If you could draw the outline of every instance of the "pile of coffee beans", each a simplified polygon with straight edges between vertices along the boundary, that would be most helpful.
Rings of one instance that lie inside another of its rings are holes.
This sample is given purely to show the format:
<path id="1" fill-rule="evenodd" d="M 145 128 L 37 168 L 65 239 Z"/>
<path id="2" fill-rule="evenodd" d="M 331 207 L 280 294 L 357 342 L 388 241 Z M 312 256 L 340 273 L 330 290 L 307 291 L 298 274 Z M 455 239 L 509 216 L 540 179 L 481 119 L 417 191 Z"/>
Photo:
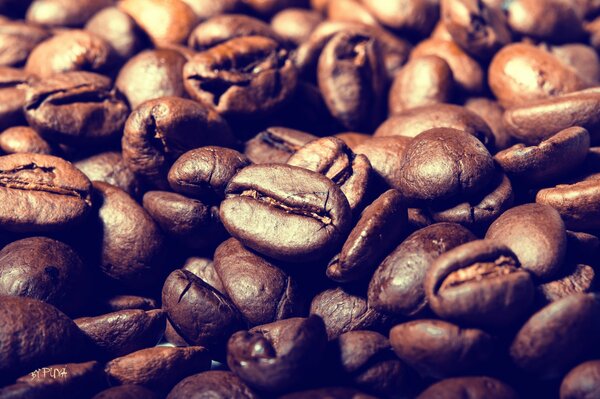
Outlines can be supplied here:
<path id="1" fill-rule="evenodd" d="M 313 399 L 417 398 L 422 399 L 600 399 L 600 223 L 600 1 L 591 0 L 0 0 L 0 399 Z"/>

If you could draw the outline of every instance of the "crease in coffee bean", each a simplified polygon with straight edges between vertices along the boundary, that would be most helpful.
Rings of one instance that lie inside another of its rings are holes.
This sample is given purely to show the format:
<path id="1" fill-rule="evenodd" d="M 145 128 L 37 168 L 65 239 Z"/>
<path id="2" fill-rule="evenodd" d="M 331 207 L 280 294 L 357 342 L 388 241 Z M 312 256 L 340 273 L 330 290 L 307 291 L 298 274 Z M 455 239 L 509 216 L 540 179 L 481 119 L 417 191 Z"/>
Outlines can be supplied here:
<path id="1" fill-rule="evenodd" d="M 282 138 L 278 137 L 267 130 L 260 133 L 260 137 L 261 141 L 270 145 L 277 149 L 287 152 L 292 154 L 302 147 L 298 145 L 293 145 L 288 141 L 283 140 Z"/>
<path id="2" fill-rule="evenodd" d="M 439 288 L 440 291 L 474 281 L 480 281 L 513 273 L 518 270 L 514 259 L 506 256 L 501 256 L 493 262 L 478 262 L 464 268 L 459 269 L 450 273 L 442 282 Z"/>

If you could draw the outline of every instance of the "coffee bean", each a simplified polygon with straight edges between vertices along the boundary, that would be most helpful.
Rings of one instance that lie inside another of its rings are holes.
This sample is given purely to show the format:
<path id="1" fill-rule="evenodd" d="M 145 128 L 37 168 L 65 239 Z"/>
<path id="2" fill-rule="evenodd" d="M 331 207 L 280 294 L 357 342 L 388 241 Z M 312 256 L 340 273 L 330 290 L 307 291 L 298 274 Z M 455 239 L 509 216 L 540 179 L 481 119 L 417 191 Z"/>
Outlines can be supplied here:
<path id="1" fill-rule="evenodd" d="M 547 303 L 556 301 L 568 296 L 579 293 L 589 293 L 596 289 L 597 279 L 595 269 L 589 265 L 572 263 L 568 266 L 558 278 L 548 282 L 541 284 L 537 287 L 538 293 L 538 300 L 542 303 Z"/>
<path id="2" fill-rule="evenodd" d="M 286 163 L 290 157 L 300 148 L 317 137 L 311 134 L 292 129 L 280 127 L 270 127 L 259 133 L 252 139 L 246 142 L 244 154 L 254 163 L 258 164 L 265 163 Z"/>
<path id="3" fill-rule="evenodd" d="M 308 40 L 313 30 L 321 23 L 323 18 L 318 12 L 311 10 L 305 10 L 298 8 L 292 8 L 288 9 L 285 9 L 276 14 L 271 21 L 271 27 L 281 37 L 297 45 L 299 45 Z"/>
<path id="4" fill-rule="evenodd" d="M 134 174 L 127 167 L 120 152 L 104 152 L 79 160 L 73 164 L 88 177 L 92 181 L 99 181 L 110 184 L 121 189 L 126 192 L 134 198 L 138 196 L 141 190 L 140 183 Z M 2 140 L 2 134 L 0 134 L 0 144 Z"/>
<path id="5" fill-rule="evenodd" d="M 25 123 L 23 108 L 26 102 L 26 93 L 25 84 L 33 80 L 33 76 L 21 69 L 6 67 L 0 67 L 0 128 L 4 129 Z"/>
<path id="6" fill-rule="evenodd" d="M 364 154 L 368 159 L 376 176 L 380 180 L 373 183 L 377 184 L 383 182 L 383 186 L 394 188 L 398 188 L 401 180 L 400 170 L 404 157 L 405 151 L 412 139 L 405 136 L 392 136 L 376 137 L 367 136 L 369 137 L 356 146 L 353 151 L 358 154 Z"/>
<path id="7" fill-rule="evenodd" d="M 496 101 L 483 97 L 472 97 L 465 103 L 464 107 L 473 112 L 483 119 L 487 123 L 491 130 L 494 137 L 494 143 L 497 150 L 502 150 L 507 148 L 512 144 L 513 140 L 512 136 L 510 135 L 503 119 L 505 111 Z"/>
<path id="8" fill-rule="evenodd" d="M 196 275 L 209 285 L 213 287 L 218 291 L 222 293 L 226 291 L 221 280 L 215 269 L 214 262 L 209 258 L 189 257 L 185 262 L 182 268 Z"/>
<path id="9" fill-rule="evenodd" d="M 430 399 L 446 397 L 456 397 L 462 395 L 466 395 L 472 399 L 517 399 L 518 395 L 512 388 L 499 380 L 488 377 L 458 377 L 443 380 L 432 385 L 418 396 L 418 399 Z"/>
<path id="10" fill-rule="evenodd" d="M 33 129 L 25 126 L 15 126 L 0 133 L 0 148 L 5 154 L 24 153 L 31 153 L 51 155 L 57 151 Z"/>
<path id="11" fill-rule="evenodd" d="M 112 0 L 86 0 L 74 1 L 52 0 L 34 0 L 28 9 L 26 17 L 27 21 L 40 25 L 64 27 L 69 26 L 77 27 L 82 25 L 95 13 L 103 8 L 112 5 Z"/>
<path id="12" fill-rule="evenodd" d="M 386 2 L 382 2 L 375 0 L 362 0 L 366 8 L 374 15 L 377 20 L 385 26 L 391 29 L 403 32 L 410 32 L 425 36 L 430 32 L 438 17 L 439 13 L 437 5 L 433 2 L 426 1 L 410 0 L 406 2 L 395 0 Z"/>
<path id="13" fill-rule="evenodd" d="M 560 399 L 576 399 L 588 397 L 593 397 L 597 392 L 600 381 L 600 360 L 595 360 L 582 363 L 570 371 L 563 380 L 560 387 Z"/>
<path id="14" fill-rule="evenodd" d="M 592 86 L 599 84 L 600 72 L 600 59 L 597 53 L 592 47 L 581 44 L 568 44 L 552 46 L 545 44 L 540 44 L 540 47 L 549 51 L 563 62 L 573 68 L 580 77 L 588 82 Z"/>
<path id="15" fill-rule="evenodd" d="M 350 209 L 347 199 L 339 188 L 329 179 L 315 172 L 293 166 L 272 164 L 270 165 L 252 165 L 243 169 L 232 179 L 227 187 L 225 200 L 221 203 L 220 210 L 221 219 L 228 232 L 247 246 L 265 255 L 282 260 L 295 262 L 324 258 L 338 244 L 350 227 Z"/>
<path id="16" fill-rule="evenodd" d="M 135 295 L 114 295 L 104 300 L 104 303 L 101 303 L 99 307 L 102 311 L 106 313 L 132 309 L 138 309 L 147 311 L 155 309 L 158 307 L 156 302 L 154 299 Z"/>
<path id="17" fill-rule="evenodd" d="M 148 389 L 138 385 L 125 384 L 125 385 L 116 386 L 105 390 L 96 395 L 91 399 L 130 399 L 137 398 L 154 399 L 158 399 L 161 397 L 159 395 Z"/>
<path id="18" fill-rule="evenodd" d="M 325 388 L 319 388 L 310 390 L 300 391 L 284 395 L 279 397 L 281 399 L 318 399 L 322 398 L 335 399 L 345 399 L 349 398 L 354 399 L 374 399 L 376 396 L 371 396 L 353 388 L 341 387 L 329 387 Z"/>
<path id="19" fill-rule="evenodd" d="M 32 50 L 41 42 L 45 40 L 50 36 L 49 32 L 45 29 L 36 25 L 18 21 L 7 20 L 0 23 L 0 56 L 0 66 L 18 67 L 23 65 L 29 56 Z"/>
<path id="20" fill-rule="evenodd" d="M 259 397 L 237 376 L 233 373 L 228 371 L 220 371 L 214 370 L 193 375 L 184 379 L 173 388 L 166 399 L 184 399 L 196 396 L 202 397 L 203 396 L 218 399 L 226 399 L 235 397 L 241 399 L 255 399 Z"/>

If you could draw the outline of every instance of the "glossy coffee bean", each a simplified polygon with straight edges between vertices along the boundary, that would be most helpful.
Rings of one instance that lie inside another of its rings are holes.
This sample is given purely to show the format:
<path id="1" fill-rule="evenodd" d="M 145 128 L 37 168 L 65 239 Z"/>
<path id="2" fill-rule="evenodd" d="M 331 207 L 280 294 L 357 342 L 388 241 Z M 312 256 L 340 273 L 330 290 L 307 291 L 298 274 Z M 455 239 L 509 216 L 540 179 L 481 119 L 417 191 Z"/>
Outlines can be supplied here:
<path id="1" fill-rule="evenodd" d="M 561 384 L 560 389 L 560 399 L 580 399 L 597 396 L 600 385 L 600 360 L 594 360 L 592 361 L 584 362 L 573 369 L 566 375 Z"/>
<path id="2" fill-rule="evenodd" d="M 68 245 L 59 241 L 43 237 L 32 237 L 15 241 L 5 246 L 0 252 L 0 295 L 8 295 L 34 298 L 53 305 L 65 313 L 71 314 L 80 310 L 85 303 L 86 292 L 89 287 L 88 274 L 78 254 Z"/>
<path id="3" fill-rule="evenodd" d="M 527 204 L 512 208 L 504 213 L 491 225 L 486 234 L 486 238 L 505 245 L 512 250 L 517 257 L 522 268 L 528 271 L 538 278 L 544 280 L 554 276 L 562 269 L 566 250 L 566 237 L 565 226 L 558 213 L 549 206 L 537 204 Z"/>
<path id="4" fill-rule="evenodd" d="M 89 0 L 75 1 L 53 0 L 34 0 L 28 9 L 26 17 L 27 21 L 40 25 L 51 26 L 63 26 L 61 27 L 71 26 L 75 27 L 83 25 L 92 15 L 103 8 L 112 5 L 112 0 Z"/>
<path id="5" fill-rule="evenodd" d="M 477 240 L 456 247 L 442 254 L 432 263 L 427 272 L 424 283 L 424 289 L 431 308 L 441 318 L 455 321 L 463 325 L 487 326 L 500 327 L 509 326 L 521 320 L 528 310 L 533 300 L 534 290 L 532 279 L 528 272 L 520 268 L 519 261 L 513 252 L 506 246 L 491 240 Z"/>
<path id="6" fill-rule="evenodd" d="M 263 163 L 286 163 L 291 156 L 300 148 L 318 137 L 311 134 L 293 129 L 281 127 L 273 127 L 263 130 L 245 144 L 244 154 L 254 163 L 258 164 Z"/>
<path id="7" fill-rule="evenodd" d="M 191 257 L 185 260 L 185 262 L 182 268 L 194 274 L 200 278 L 205 282 L 220 292 L 225 292 L 225 288 L 215 268 L 213 260 L 207 258 Z"/>
<path id="8" fill-rule="evenodd" d="M 365 139 L 361 138 L 361 143 L 355 146 L 353 151 L 358 154 L 363 154 L 368 158 L 373 170 L 375 177 L 374 185 L 380 185 L 383 181 L 383 186 L 394 188 L 398 188 L 401 180 L 400 174 L 400 170 L 404 157 L 405 151 L 412 139 L 404 136 L 391 136 L 377 137 L 367 136 Z"/>
<path id="9" fill-rule="evenodd" d="M 156 309 L 158 308 L 156 300 L 146 297 L 134 295 L 115 295 L 103 299 L 99 305 L 100 311 L 105 313 L 116 312 L 123 310 L 137 309 L 146 311 Z"/>
<path id="10" fill-rule="evenodd" d="M 414 315 L 422 311 L 427 305 L 423 283 L 433 260 L 443 253 L 455 247 L 475 239 L 475 237 L 471 232 L 459 225 L 448 223 L 439 223 L 419 230 L 412 234 L 405 240 L 379 265 L 372 278 L 369 286 L 368 295 L 370 305 L 382 312 L 397 315 Z"/>
<path id="11" fill-rule="evenodd" d="M 325 349 L 327 338 L 323 322 L 318 316 L 311 316 L 307 318 L 292 318 L 258 326 L 248 331 L 241 331 L 232 335 L 227 346 L 227 364 L 236 374 L 250 386 L 263 391 L 275 392 L 287 390 L 311 378 L 311 374 L 315 372 Z"/>
<path id="12" fill-rule="evenodd" d="M 457 325 L 441 320 L 424 319 L 406 322 L 397 325 L 390 330 L 390 342 L 397 356 L 425 377 L 442 378 L 480 370 L 493 358 L 495 341 L 492 336 L 482 330 L 471 328 L 463 328 Z"/>
<path id="13" fill-rule="evenodd" d="M 80 223 L 87 217 L 92 205 L 91 195 L 91 184 L 87 177 L 68 162 L 58 157 L 47 155 L 25 153 L 8 155 L 0 157 L 0 222 L 5 230 L 21 232 L 49 232 L 68 228 Z"/>
<path id="14" fill-rule="evenodd" d="M 30 24 L 20 21 L 7 20 L 0 23 L 0 48 L 2 51 L 0 54 L 0 66 L 18 67 L 24 64 L 32 50 L 40 43 L 48 38 L 50 34 L 47 30 L 34 24 Z"/>
<path id="15" fill-rule="evenodd" d="M 347 200 L 342 192 L 332 181 L 318 173 L 297 167 L 286 165 L 269 164 L 249 166 L 241 170 L 230 182 L 226 190 L 226 198 L 220 205 L 220 215 L 224 225 L 231 235 L 238 239 L 245 245 L 263 254 L 277 259 L 294 262 L 314 260 L 325 257 L 339 243 L 350 227 L 351 210 Z"/>
<path id="16" fill-rule="evenodd" d="M 82 159 L 73 164 L 88 177 L 92 181 L 99 181 L 107 183 L 119 188 L 126 192 L 134 198 L 138 196 L 140 191 L 140 183 L 133 173 L 126 165 L 120 152 L 111 152 L 99 153 L 90 157 Z M 0 133 L 0 142 L 2 137 Z"/>
<path id="17" fill-rule="evenodd" d="M 229 371 L 224 371 L 212 370 L 190 376 L 182 380 L 171 390 L 167 397 L 169 399 L 184 399 L 196 397 L 208 397 L 216 399 L 226 399 L 234 397 L 241 399 L 255 399 L 259 396 L 251 390 L 237 375 Z"/>
<path id="18" fill-rule="evenodd" d="M 0 133 L 0 150 L 7 154 L 22 153 L 31 153 L 52 155 L 57 151 L 33 129 L 27 126 L 15 126 Z"/>
<path id="19" fill-rule="evenodd" d="M 25 123 L 23 108 L 26 102 L 26 90 L 24 84 L 33 81 L 32 75 L 21 69 L 6 67 L 0 67 L 0 100 L 0 128 L 4 129 L 15 126 L 20 125 Z"/>
<path id="20" fill-rule="evenodd" d="M 456 397 L 461 395 L 465 395 L 472 399 L 517 399 L 519 396 L 512 388 L 499 380 L 489 377 L 458 377 L 443 380 L 432 385 L 420 394 L 417 399 L 434 399 L 448 397 Z"/>

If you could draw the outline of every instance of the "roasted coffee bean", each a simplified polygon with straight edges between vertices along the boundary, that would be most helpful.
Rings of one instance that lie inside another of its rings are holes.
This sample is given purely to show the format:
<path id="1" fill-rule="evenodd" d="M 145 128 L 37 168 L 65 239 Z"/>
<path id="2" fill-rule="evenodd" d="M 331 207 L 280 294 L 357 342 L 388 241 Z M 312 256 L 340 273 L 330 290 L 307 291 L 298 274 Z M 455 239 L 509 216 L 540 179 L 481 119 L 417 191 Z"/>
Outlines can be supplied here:
<path id="1" fill-rule="evenodd" d="M 529 185 L 543 184 L 567 175 L 583 163 L 588 153 L 590 142 L 590 136 L 586 129 L 578 127 L 573 127 L 561 131 L 553 136 L 543 141 L 538 146 L 527 147 L 523 144 L 518 144 L 496 154 L 495 159 L 508 175 Z"/>
<path id="2" fill-rule="evenodd" d="M 362 3 L 358 0 L 329 0 L 326 9 L 326 14 L 329 20 L 360 23 L 370 26 L 379 27 L 379 24 L 376 19 Z"/>
<path id="3" fill-rule="evenodd" d="M 62 311 L 68 314 L 76 313 L 85 305 L 87 293 L 89 287 L 88 274 L 79 256 L 70 246 L 59 241 L 43 237 L 32 237 L 15 241 L 4 247 L 0 252 L 0 295 L 7 295 L 27 297 L 37 299 L 55 306 Z"/>
<path id="4" fill-rule="evenodd" d="M 308 143 L 294 153 L 288 160 L 287 164 L 321 173 L 338 185 L 348 200 L 351 210 L 356 211 L 361 209 L 368 193 L 372 170 L 369 160 L 362 154 L 356 154 L 340 139 L 333 137 L 325 137 Z"/>
<path id="5" fill-rule="evenodd" d="M 212 370 L 190 376 L 184 379 L 173 388 L 166 399 L 183 399 L 208 397 L 216 399 L 227 399 L 231 398 L 248 399 L 256 399 L 259 397 L 235 374 L 228 371 L 222 371 Z"/>
<path id="6" fill-rule="evenodd" d="M 140 385 L 159 392 L 169 391 L 177 382 L 190 375 L 208 370 L 210 366 L 210 358 L 205 348 L 196 346 L 186 347 L 187 348 L 157 347 L 143 349 L 125 356 L 114 359 L 106 364 L 105 371 L 110 381 L 116 385 L 129 384 Z"/>
<path id="7" fill-rule="evenodd" d="M 265 255 L 281 260 L 294 262 L 321 259 L 327 256 L 340 242 L 350 228 L 351 211 L 347 200 L 342 192 L 332 181 L 318 173 L 297 167 L 286 165 L 270 164 L 268 165 L 252 165 L 243 169 L 232 179 L 227 187 L 225 200 L 221 203 L 220 210 L 221 219 L 228 232 L 247 246 Z"/>
<path id="8" fill-rule="evenodd" d="M 520 320 L 526 315 L 533 300 L 534 288 L 531 277 L 527 271 L 521 269 L 516 255 L 506 246 L 491 240 L 477 240 L 456 247 L 440 255 L 431 265 L 427 271 L 424 283 L 424 289 L 431 308 L 439 317 L 463 324 L 485 327 L 503 327 L 512 325 Z"/>
<path id="9" fill-rule="evenodd" d="M 312 32 L 322 21 L 322 16 L 317 12 L 310 10 L 306 10 L 298 8 L 289 8 L 281 11 L 274 16 L 271 21 L 271 26 L 273 30 L 283 38 L 297 45 L 300 45 L 308 40 Z"/>
<path id="10" fill-rule="evenodd" d="M 499 380 L 489 377 L 458 377 L 443 380 L 432 385 L 420 394 L 417 399 L 432 399 L 456 397 L 463 395 L 471 399 L 517 399 L 519 396 L 512 388 Z"/>
<path id="11" fill-rule="evenodd" d="M 231 238 L 220 245 L 216 250 L 214 256 L 214 267 L 224 288 L 223 292 L 237 308 L 250 326 L 260 325 L 300 315 L 305 301 L 298 285 L 294 278 L 272 263 L 247 249 L 236 239 Z"/>
<path id="12" fill-rule="evenodd" d="M 100 357 L 110 359 L 128 354 L 138 350 L 156 345 L 162 336 L 165 328 L 166 313 L 162 310 L 152 310 L 148 311 L 138 310 L 124 310 L 93 317 L 84 317 L 73 320 L 93 344 L 96 352 Z"/>
<path id="13" fill-rule="evenodd" d="M 465 328 L 440 320 L 425 319 L 411 321 L 396 325 L 390 332 L 390 342 L 397 356 L 424 376 L 438 379 L 479 370 L 487 365 L 494 357 L 495 340 L 487 333 L 481 330 L 470 328 Z"/>
<path id="14" fill-rule="evenodd" d="M 317 137 L 311 134 L 296 130 L 282 127 L 270 127 L 259 133 L 245 144 L 244 154 L 254 163 L 258 164 L 265 163 L 286 163 L 290 157 L 300 148 Z"/>
<path id="15" fill-rule="evenodd" d="M 398 244 L 408 228 L 406 207 L 403 206 L 401 194 L 395 190 L 388 190 L 378 198 L 363 211 L 360 218 L 350 233 L 339 254 L 330 261 L 327 268 L 327 276 L 335 281 L 342 282 L 354 281 L 369 277 L 390 250 Z"/>
<path id="16" fill-rule="evenodd" d="M 88 72 L 65 72 L 29 85 L 27 92 L 27 99 L 24 109 L 27 120 L 32 127 L 45 138 L 75 146 L 91 145 L 101 142 L 117 138 L 121 133 L 129 112 L 128 106 L 112 87 L 112 82 L 108 77 Z"/>
<path id="17" fill-rule="evenodd" d="M 170 49 L 161 49 L 159 50 L 148 50 L 141 53 L 132 58 L 122 67 L 116 80 L 116 86 L 120 92 L 124 94 L 132 108 L 136 108 L 141 104 L 146 101 L 169 96 L 182 97 L 186 95 L 183 85 L 183 67 L 187 60 L 180 52 Z"/>
<path id="18" fill-rule="evenodd" d="M 134 399 L 138 398 L 151 399 L 158 399 L 161 397 L 154 392 L 142 386 L 129 384 L 117 386 L 104 390 L 96 395 L 91 399 Z"/>
<path id="19" fill-rule="evenodd" d="M 472 233 L 460 225 L 448 223 L 439 223 L 419 230 L 412 234 L 397 247 L 378 267 L 371 280 L 368 292 L 369 304 L 379 311 L 395 315 L 406 315 L 411 316 L 423 311 L 427 304 L 427 300 L 423 286 L 426 274 L 435 258 L 448 250 L 475 239 Z"/>
<path id="20" fill-rule="evenodd" d="M 434 128 L 418 135 L 408 144 L 400 171 L 400 179 L 399 189 L 409 204 L 421 204 L 432 205 L 445 201 L 469 198 L 485 189 L 494 176 L 495 170 L 493 159 L 485 147 L 477 138 L 466 132 L 448 128 Z"/>
<path id="21" fill-rule="evenodd" d="M 111 45 L 117 55 L 123 60 L 133 57 L 146 43 L 146 39 L 144 35 L 133 19 L 116 7 L 105 7 L 88 20 L 84 29 L 102 38 Z"/>
<path id="22" fill-rule="evenodd" d="M 68 317 L 51 305 L 34 299 L 9 296 L 0 296 L 0 319 L 2 323 L 0 330 L 0 340 L 4 343 L 0 350 L 0 370 L 2 374 L 0 382 L 7 382 L 37 368 L 61 362 L 75 361 L 81 358 L 88 356 L 83 334 Z"/>
<path id="23" fill-rule="evenodd" d="M 234 150 L 221 147 L 209 146 L 188 151 L 178 158 L 171 168 L 168 174 L 168 180 L 172 189 L 182 194 L 201 199 L 222 199 L 227 185 L 231 179 L 237 172 L 250 164 L 247 157 Z"/>
<path id="24" fill-rule="evenodd" d="M 87 217 L 92 205 L 91 196 L 91 184 L 87 177 L 68 162 L 60 158 L 48 155 L 24 153 L 0 156 L 0 223 L 4 230 L 23 232 L 49 232 L 68 228 L 80 223 Z"/>
<path id="25" fill-rule="evenodd" d="M 515 43 L 504 47 L 494 57 L 489 68 L 489 84 L 492 91 L 500 103 L 506 107 L 519 106 L 534 101 L 569 93 L 587 88 L 588 84 L 572 69 L 551 54 L 530 44 L 522 43 Z"/>
<path id="26" fill-rule="evenodd" d="M 0 150 L 7 154 L 24 153 L 31 153 L 51 155 L 57 151 L 32 128 L 25 126 L 15 126 L 0 133 Z"/>
<path id="27" fill-rule="evenodd" d="M 495 146 L 497 150 L 502 150 L 508 148 L 512 143 L 513 139 L 509 133 L 503 119 L 504 113 L 504 109 L 496 101 L 482 97 L 471 97 L 464 105 L 464 107 L 473 112 L 483 119 L 488 125 L 493 133 Z"/>
<path id="28" fill-rule="evenodd" d="M 175 270 L 166 278 L 162 292 L 162 301 L 163 307 L 167 312 L 168 318 L 175 329 L 189 344 L 206 346 L 213 354 L 220 355 L 224 350 L 225 342 L 232 333 L 242 328 L 241 315 L 229 299 L 189 271 L 183 270 Z"/>
<path id="29" fill-rule="evenodd" d="M 557 279 L 538 285 L 537 290 L 538 301 L 542 303 L 547 303 L 556 301 L 568 296 L 579 293 L 589 293 L 596 289 L 598 279 L 594 268 L 588 265 L 574 263 L 569 265 Z"/>
<path id="30" fill-rule="evenodd" d="M 415 137 L 428 130 L 435 128 L 449 128 L 463 131 L 471 134 L 481 141 L 491 152 L 494 148 L 494 135 L 486 122 L 474 113 L 463 107 L 450 104 L 438 104 L 434 105 L 424 106 L 410 109 L 392 116 L 378 127 L 375 133 L 375 137 L 392 136 L 400 136 Z"/>
<path id="31" fill-rule="evenodd" d="M 360 391 L 353 388 L 343 387 L 329 387 L 325 388 L 319 388 L 287 394 L 279 397 L 279 399 L 320 399 L 324 398 L 331 399 L 375 399 L 375 396 L 368 395 Z"/>
<path id="32" fill-rule="evenodd" d="M 503 244 L 512 250 L 517 257 L 522 268 L 528 271 L 539 279 L 546 280 L 553 277 L 561 270 L 565 256 L 567 244 L 565 226 L 558 213 L 549 206 L 537 204 L 526 204 L 509 209 L 504 213 L 491 225 L 486 234 L 486 239 L 494 240 L 499 244 Z"/>
<path id="33" fill-rule="evenodd" d="M 575 399 L 592 398 L 598 394 L 598 387 L 600 387 L 600 360 L 594 360 L 592 361 L 584 362 L 573 369 L 566 375 L 562 381 L 560 388 L 560 399 Z"/>
<path id="34" fill-rule="evenodd" d="M 6 67 L 0 67 L 0 128 L 4 129 L 25 123 L 23 108 L 26 102 L 26 83 L 33 81 L 32 75 L 21 69 Z"/>
<path id="35" fill-rule="evenodd" d="M 388 321 L 386 317 L 368 305 L 366 299 L 360 296 L 347 292 L 342 288 L 338 288 L 326 290 L 322 292 L 314 297 L 310 307 L 310 314 L 319 316 L 325 324 L 327 335 L 329 340 L 335 339 L 344 333 L 357 330 L 377 330 L 384 326 Z"/>
<path id="36" fill-rule="evenodd" d="M 227 346 L 227 363 L 231 370 L 249 385 L 262 391 L 277 392 L 286 390 L 305 382 L 312 377 L 320 363 L 327 340 L 324 323 L 318 316 L 311 316 L 307 318 L 292 318 L 258 326 L 248 331 L 241 331 L 232 335 Z"/>
<path id="37" fill-rule="evenodd" d="M 360 0 L 379 22 L 388 28 L 403 32 L 414 33 L 425 36 L 430 32 L 438 18 L 439 12 L 438 6 L 435 1 L 431 1 L 427 0 L 423 1 L 415 0 L 404 1 L 400 0 L 392 0 L 385 2 L 374 0 Z"/>
<path id="38" fill-rule="evenodd" d="M 578 232 L 567 230 L 568 254 L 571 259 L 580 262 L 588 262 L 594 264 L 596 263 L 596 257 L 600 250 L 600 239 L 597 235 L 582 232 Z"/>
<path id="39" fill-rule="evenodd" d="M 231 145 L 233 140 L 229 126 L 213 109 L 193 101 L 176 97 L 162 97 L 142 104 L 131 113 L 125 125 L 124 135 L 122 140 L 123 152 L 123 157 L 127 165 L 135 174 L 149 183 L 159 188 L 167 188 L 167 183 L 166 179 L 169 167 L 177 158 L 188 150 L 206 145 L 214 144 Z"/>
<path id="40" fill-rule="evenodd" d="M 287 51 L 275 40 L 260 36 L 246 36 L 232 39 L 193 56 L 184 67 L 184 85 L 191 97 L 205 104 L 216 107 L 219 113 L 229 118 L 256 118 L 268 116 L 290 98 L 294 91 L 297 81 L 297 74 Z"/>
<path id="41" fill-rule="evenodd" d="M 4 66 L 15 67 L 21 66 L 24 64 L 32 50 L 40 43 L 48 38 L 50 34 L 47 30 L 39 26 L 18 21 L 7 20 L 0 22 L 0 55 L 0 65 Z"/>
<path id="42" fill-rule="evenodd" d="M 357 146 L 367 141 L 373 137 L 368 134 L 353 132 L 344 132 L 333 135 L 345 142 L 347 146 L 354 150 Z"/>
<path id="43" fill-rule="evenodd" d="M 412 139 L 405 136 L 396 136 L 374 137 L 368 136 L 365 140 L 356 146 L 353 151 L 358 154 L 363 154 L 368 158 L 373 170 L 375 174 L 384 185 L 393 188 L 398 188 L 401 180 L 400 171 L 404 156 L 405 151 Z"/>
<path id="44" fill-rule="evenodd" d="M 83 0 L 75 1 L 53 0 L 34 0 L 28 9 L 26 17 L 27 21 L 40 25 L 64 27 L 71 26 L 75 27 L 82 26 L 94 13 L 113 4 L 112 0 Z"/>
<path id="45" fill-rule="evenodd" d="M 214 263 L 210 258 L 189 257 L 185 262 L 182 268 L 194 274 L 221 293 L 225 293 L 225 288 L 215 268 Z"/>
<path id="46" fill-rule="evenodd" d="M 59 33 L 42 42 L 33 49 L 25 66 L 27 72 L 41 78 L 47 78 L 54 74 L 75 71 L 85 71 L 101 73 L 109 72 L 114 66 L 116 55 L 110 44 L 99 36 L 83 30 L 68 30 Z"/>
<path id="47" fill-rule="evenodd" d="M 124 310 L 137 309 L 146 311 L 158 308 L 156 300 L 151 298 L 133 295 L 114 295 L 103 300 L 99 305 L 100 310 L 105 313 L 116 312 Z"/>
<path id="48" fill-rule="evenodd" d="M 599 84 L 600 72 L 600 59 L 597 52 L 592 47 L 581 44 L 568 44 L 556 46 L 549 46 L 546 44 L 540 44 L 541 47 L 549 51 L 563 62 L 573 68 L 579 76 L 588 82 L 592 86 Z"/>
<path id="49" fill-rule="evenodd" d="M 518 367 L 534 375 L 546 378 L 557 377 L 587 357 L 594 354 L 595 342 L 600 331 L 599 317 L 600 313 L 600 300 L 597 294 L 575 294 L 551 303 L 533 315 L 522 327 L 515 337 L 510 348 L 510 354 L 513 361 Z"/>
<path id="50" fill-rule="evenodd" d="M 107 183 L 117 187 L 123 190 L 133 197 L 137 197 L 141 191 L 140 183 L 134 174 L 127 167 L 120 152 L 103 152 L 75 162 L 74 165 L 88 177 L 92 181 L 99 181 Z M 0 143 L 2 140 L 2 134 L 0 134 Z"/>
<path id="51" fill-rule="evenodd" d="M 196 22 L 196 16 L 191 8 L 184 2 L 180 0 L 125 0 L 118 3 L 118 7 L 124 12 L 131 16 L 136 22 L 152 40 L 154 44 L 158 47 L 170 44 L 174 44 L 183 43 L 188 37 Z"/>
<path id="52" fill-rule="evenodd" d="M 384 108 L 382 102 L 385 80 L 384 66 L 381 60 L 381 51 L 379 42 L 373 37 L 359 33 L 347 32 L 339 32 L 325 46 L 319 58 L 318 67 L 318 84 L 327 106 L 334 117 L 348 130 L 370 131 L 377 126 L 383 116 L 382 112 Z"/>
<path id="53" fill-rule="evenodd" d="M 130 288 L 141 290 L 154 286 L 163 276 L 163 259 L 165 254 L 164 237 L 157 225 L 147 212 L 130 196 L 119 188 L 106 183 L 95 181 L 94 186 L 94 199 L 97 205 L 99 243 L 93 243 L 98 246 L 100 267 L 103 273 L 111 279 Z"/>

